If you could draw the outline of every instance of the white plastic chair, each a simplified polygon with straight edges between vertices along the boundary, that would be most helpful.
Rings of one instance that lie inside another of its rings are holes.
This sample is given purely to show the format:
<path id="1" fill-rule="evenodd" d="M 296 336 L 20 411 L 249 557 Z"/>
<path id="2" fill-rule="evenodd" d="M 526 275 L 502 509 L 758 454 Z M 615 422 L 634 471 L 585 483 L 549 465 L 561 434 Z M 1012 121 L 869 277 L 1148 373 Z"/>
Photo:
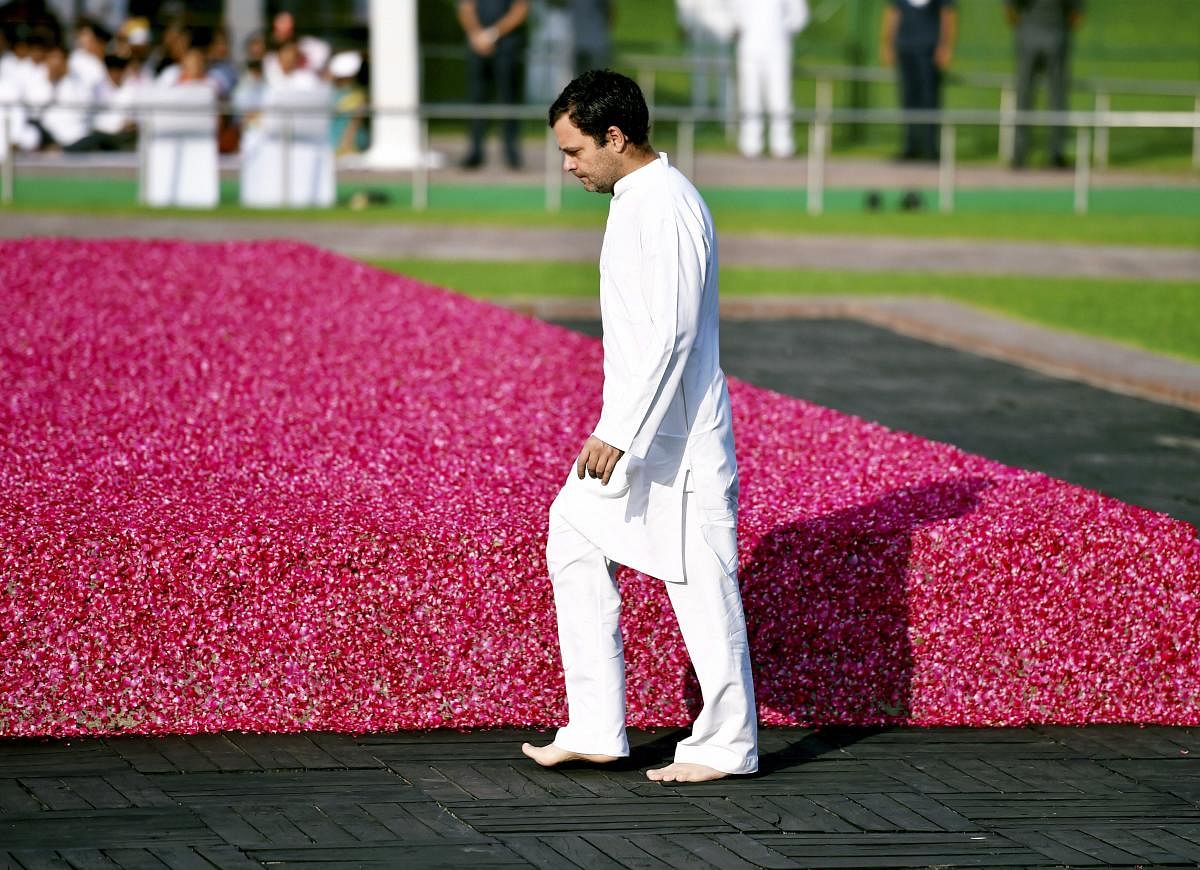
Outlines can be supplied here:
<path id="1" fill-rule="evenodd" d="M 143 178 L 143 201 L 154 207 L 178 206 L 213 209 L 219 200 L 218 149 L 216 130 L 216 93 L 208 83 L 196 82 L 147 89 L 144 99 L 148 110 L 142 114 L 141 133 L 146 163 Z"/>
<path id="2" fill-rule="evenodd" d="M 332 95 L 328 85 L 315 79 L 297 87 L 286 84 L 268 86 L 264 99 L 261 128 L 251 141 L 244 143 L 241 168 L 241 203 L 249 207 L 328 207 L 334 203 L 336 193 L 335 156 L 330 137 Z"/>

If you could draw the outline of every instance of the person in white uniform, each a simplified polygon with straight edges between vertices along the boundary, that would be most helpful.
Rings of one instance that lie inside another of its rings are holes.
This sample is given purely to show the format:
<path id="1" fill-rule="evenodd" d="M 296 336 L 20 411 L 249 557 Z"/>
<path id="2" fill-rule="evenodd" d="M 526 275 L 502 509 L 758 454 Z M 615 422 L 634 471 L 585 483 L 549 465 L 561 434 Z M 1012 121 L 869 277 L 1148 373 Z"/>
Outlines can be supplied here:
<path id="1" fill-rule="evenodd" d="M 740 124 L 738 138 L 739 151 L 746 157 L 758 157 L 764 152 L 764 114 L 769 122 L 769 151 L 774 158 L 788 158 L 795 153 L 792 114 L 793 38 L 808 24 L 809 12 L 806 0 L 738 0 L 728 5 L 737 33 L 737 77 Z"/>
<path id="2" fill-rule="evenodd" d="M 547 561 L 553 586 L 570 719 L 549 745 L 523 745 L 524 753 L 546 767 L 566 761 L 610 762 L 630 754 L 625 727 L 625 677 L 616 571 L 621 564 L 664 580 L 700 684 L 703 704 L 690 736 L 677 746 L 674 763 L 646 774 L 655 781 L 694 782 L 757 771 L 757 718 L 746 629 L 738 584 L 736 528 L 738 485 L 729 397 L 718 354 L 717 248 L 711 214 L 693 185 L 650 145 L 648 112 L 642 92 L 630 78 L 606 70 L 586 72 L 570 83 L 550 108 L 549 121 L 564 157 L 563 164 L 590 191 L 612 195 L 600 261 L 604 367 L 602 412 L 550 510 Z"/>

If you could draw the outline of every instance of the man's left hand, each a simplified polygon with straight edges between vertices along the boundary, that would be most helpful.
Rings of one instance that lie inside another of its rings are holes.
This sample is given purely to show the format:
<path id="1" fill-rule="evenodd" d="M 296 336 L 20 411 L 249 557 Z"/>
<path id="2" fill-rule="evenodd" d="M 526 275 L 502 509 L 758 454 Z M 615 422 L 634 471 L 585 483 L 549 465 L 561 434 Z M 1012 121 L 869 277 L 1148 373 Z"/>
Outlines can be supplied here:
<path id="1" fill-rule="evenodd" d="M 607 485 L 617 462 L 623 455 L 623 451 L 608 444 L 592 435 L 588 437 L 583 446 L 577 460 L 576 468 L 579 479 L 585 478 L 585 473 L 593 478 L 599 478 L 602 485 Z"/>

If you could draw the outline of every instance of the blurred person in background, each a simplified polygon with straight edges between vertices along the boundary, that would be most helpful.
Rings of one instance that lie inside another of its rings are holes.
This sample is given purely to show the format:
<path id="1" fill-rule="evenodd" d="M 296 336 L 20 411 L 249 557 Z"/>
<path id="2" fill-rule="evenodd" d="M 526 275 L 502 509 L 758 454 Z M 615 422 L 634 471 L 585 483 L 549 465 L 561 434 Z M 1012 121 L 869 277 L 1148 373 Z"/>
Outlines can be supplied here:
<path id="1" fill-rule="evenodd" d="M 616 12 L 614 0 L 568 0 L 567 4 L 570 15 L 573 40 L 574 71 L 576 75 L 588 70 L 607 68 L 611 62 L 611 32 Z"/>
<path id="2" fill-rule="evenodd" d="M 739 114 L 738 150 L 746 157 L 754 158 L 762 155 L 764 144 L 764 114 L 769 121 L 769 150 L 774 158 L 788 158 L 795 154 L 792 115 L 793 38 L 808 24 L 809 12 L 806 0 L 737 0 L 730 8 L 737 35 L 737 71 Z"/>
<path id="3" fill-rule="evenodd" d="M 457 0 L 458 19 L 467 40 L 468 102 L 475 104 L 495 103 L 514 104 L 519 100 L 519 62 L 523 44 L 523 28 L 529 13 L 528 0 Z M 484 139 L 488 126 L 487 119 L 477 117 L 470 120 L 468 151 L 460 165 L 471 170 L 484 164 Z M 502 123 L 506 163 L 511 169 L 518 169 L 522 164 L 519 120 L 506 118 Z"/>
<path id="4" fill-rule="evenodd" d="M 958 20 L 955 0 L 889 0 L 884 12 L 880 35 L 880 58 L 883 65 L 897 67 L 901 107 L 906 110 L 939 110 L 942 104 L 942 79 L 952 60 L 957 37 Z M 903 160 L 938 160 L 939 150 L 937 124 L 905 124 L 903 149 L 898 157 Z"/>
<path id="5" fill-rule="evenodd" d="M 35 123 L 41 134 L 40 149 L 56 151 L 67 148 L 87 136 L 92 130 L 92 117 L 95 107 L 95 91 L 89 84 L 70 71 L 67 50 L 61 45 L 54 45 L 45 53 L 45 86 L 39 84 L 33 92 L 27 92 L 26 99 L 39 110 Z"/>
<path id="6" fill-rule="evenodd" d="M 291 36 L 277 46 L 275 53 L 277 68 L 274 78 L 267 76 L 267 84 L 268 92 L 274 88 L 294 90 L 317 90 L 321 84 L 320 78 L 316 71 L 306 66 L 297 39 Z"/>
<path id="7" fill-rule="evenodd" d="M 693 109 L 719 108 L 723 116 L 728 114 L 732 104 L 732 88 L 731 59 L 734 31 L 734 23 L 729 7 L 730 0 L 676 0 L 677 19 L 687 42 L 692 71 L 691 92 Z"/>
<path id="8" fill-rule="evenodd" d="M 164 84 L 170 84 L 178 73 L 177 69 L 172 72 L 165 79 L 161 78 L 168 70 L 179 65 L 191 45 L 192 37 L 191 31 L 185 18 L 181 16 L 175 18 L 168 23 L 163 31 L 159 43 L 152 48 L 147 61 L 148 68 L 157 81 Z"/>
<path id="9" fill-rule="evenodd" d="M 527 101 L 550 103 L 574 75 L 574 41 L 568 0 L 530 0 L 524 94 Z"/>
<path id="10" fill-rule="evenodd" d="M 97 100 L 102 99 L 110 78 L 105 62 L 107 46 L 113 36 L 97 22 L 87 17 L 83 17 L 76 21 L 74 43 L 74 47 L 69 56 L 68 63 L 71 72 L 79 79 L 96 92 Z"/>
<path id="11" fill-rule="evenodd" d="M 264 75 L 268 84 L 272 84 L 278 76 L 291 74 L 282 72 L 278 55 L 281 46 L 285 43 L 293 43 L 296 49 L 296 69 L 307 69 L 317 74 L 324 69 L 331 55 L 331 46 L 323 40 L 309 35 L 300 35 L 297 31 L 294 16 L 289 12 L 280 12 L 272 20 L 271 40 L 276 49 L 266 54 L 263 60 Z"/>
<path id="12" fill-rule="evenodd" d="M 40 132 L 30 121 L 24 104 L 24 89 L 27 73 L 25 60 L 15 49 L 17 27 L 5 26 L 0 32 L 0 123 L 4 124 L 4 130 L 0 132 L 0 142 L 23 151 L 35 151 L 40 143 Z M 22 51 L 27 53 L 27 44 L 22 44 Z"/>
<path id="13" fill-rule="evenodd" d="M 105 57 L 106 81 L 99 91 L 97 109 L 91 133 L 63 149 L 70 152 L 95 151 L 120 151 L 131 150 L 136 146 L 137 132 L 135 109 L 141 89 L 135 64 L 128 59 L 111 53 Z"/>
<path id="14" fill-rule="evenodd" d="M 1083 0 L 1004 0 L 1007 18 L 1014 31 L 1017 109 L 1026 112 L 1034 108 L 1036 77 L 1045 74 L 1047 88 L 1048 108 L 1053 111 L 1066 111 L 1068 107 L 1069 55 L 1072 36 L 1083 20 Z M 1048 147 L 1050 165 L 1061 168 L 1069 165 L 1064 151 L 1065 129 L 1060 126 L 1050 127 Z M 1014 169 L 1026 166 L 1030 144 L 1030 128 L 1025 124 L 1016 127 L 1013 162 Z"/>
<path id="15" fill-rule="evenodd" d="M 330 130 L 331 140 L 337 155 L 364 152 L 369 146 L 369 137 L 367 109 L 368 105 L 367 92 L 361 80 L 362 56 L 358 51 L 346 51 L 333 55 L 327 69 L 333 88 L 334 109 Z"/>
<path id="16" fill-rule="evenodd" d="M 248 49 L 244 70 L 233 90 L 231 100 L 234 111 L 234 122 L 237 126 L 239 135 L 238 149 L 243 152 L 255 148 L 262 135 L 262 110 L 266 92 L 266 86 L 262 58 L 265 51 L 265 43 L 260 34 L 255 34 L 247 39 L 247 43 L 256 38 L 262 43 L 263 52 L 256 56 Z"/>
<path id="17" fill-rule="evenodd" d="M 228 34 L 223 26 L 217 26 L 212 31 L 206 54 L 208 75 L 214 82 L 217 88 L 219 98 L 223 100 L 229 98 L 237 82 L 238 73 L 230 57 Z"/>
<path id="18" fill-rule="evenodd" d="M 114 53 L 129 60 L 129 65 L 126 71 L 126 80 L 131 78 L 138 84 L 151 84 L 154 77 L 149 62 L 152 49 L 150 25 L 148 19 L 141 17 L 132 17 L 125 20 L 118 29 L 113 41 Z"/>

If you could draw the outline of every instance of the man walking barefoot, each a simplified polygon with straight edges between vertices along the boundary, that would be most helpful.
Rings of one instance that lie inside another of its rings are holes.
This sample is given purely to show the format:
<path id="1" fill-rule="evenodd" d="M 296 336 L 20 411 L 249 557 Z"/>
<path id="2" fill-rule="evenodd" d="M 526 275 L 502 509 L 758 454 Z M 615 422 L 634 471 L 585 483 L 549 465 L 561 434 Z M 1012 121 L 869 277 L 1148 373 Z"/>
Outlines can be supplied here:
<path id="1" fill-rule="evenodd" d="M 728 391 L 718 358 L 717 250 L 711 214 L 693 185 L 650 146 L 648 112 L 642 93 L 632 80 L 610 71 L 590 71 L 572 81 L 549 109 L 549 121 L 563 156 L 563 168 L 577 177 L 587 190 L 612 196 L 600 261 L 604 364 L 601 416 L 550 510 L 547 561 L 553 585 L 570 720 L 546 746 L 523 745 L 524 753 L 547 768 L 567 761 L 607 763 L 630 754 L 625 727 L 625 678 L 616 570 L 622 564 L 664 580 L 700 684 L 703 704 L 690 736 L 678 744 L 674 763 L 646 774 L 652 781 L 697 782 L 757 771 L 757 720 L 745 623 L 737 581 L 736 520 L 738 485 Z"/>

